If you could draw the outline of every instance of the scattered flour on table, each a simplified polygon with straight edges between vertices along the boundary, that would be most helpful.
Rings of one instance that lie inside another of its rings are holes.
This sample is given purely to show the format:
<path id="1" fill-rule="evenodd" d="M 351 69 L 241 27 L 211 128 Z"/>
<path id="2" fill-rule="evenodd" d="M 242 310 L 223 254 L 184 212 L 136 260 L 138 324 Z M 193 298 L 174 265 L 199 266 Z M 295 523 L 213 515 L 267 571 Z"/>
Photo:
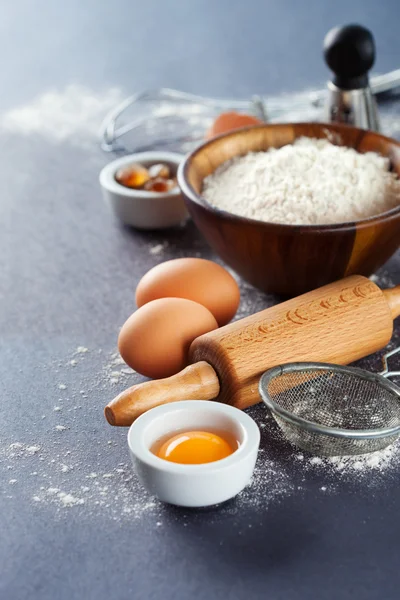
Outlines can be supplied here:
<path id="1" fill-rule="evenodd" d="M 0 129 L 26 137 L 37 134 L 53 142 L 67 141 L 76 146 L 91 147 L 97 137 L 99 124 L 106 114 L 122 101 L 124 96 L 120 88 L 109 87 L 100 91 L 76 84 L 70 84 L 62 89 L 49 89 L 37 97 L 29 100 L 26 104 L 15 107 L 3 113 L 0 119 Z"/>
<path id="2" fill-rule="evenodd" d="M 94 518 L 98 516 L 118 521 L 139 519 L 146 513 L 160 523 L 166 507 L 149 495 L 141 486 L 130 464 L 124 430 L 108 428 L 102 417 L 102 405 L 105 398 L 112 397 L 121 390 L 141 380 L 140 376 L 126 365 L 117 352 L 92 351 L 82 346 L 71 354 L 76 356 L 77 365 L 72 366 L 69 360 L 55 361 L 51 368 L 64 368 L 64 384 L 55 383 L 54 395 L 43 399 L 43 415 L 32 421 L 32 429 L 16 439 L 0 442 L 0 474 L 2 468 L 9 484 L 3 492 L 6 498 L 25 495 L 36 507 L 51 506 L 60 517 L 71 511 Z M 328 478 L 318 484 L 322 494 L 332 487 L 332 480 L 348 479 L 366 481 L 368 486 L 375 477 L 394 472 L 400 458 L 400 446 L 396 444 L 381 452 L 359 457 L 325 458 L 309 456 L 282 442 L 282 435 L 271 417 L 265 418 L 265 411 L 258 408 L 255 417 L 260 427 L 263 441 L 252 480 L 234 501 L 219 510 L 231 514 L 247 508 L 263 511 L 270 505 L 299 490 L 313 472 Z M 63 425 L 57 420 L 63 414 Z M 293 462 L 297 467 L 293 477 Z M 100 419 L 105 429 L 98 425 Z"/>
<path id="3" fill-rule="evenodd" d="M 115 385 L 126 379 L 130 376 L 138 374 L 134 370 L 127 366 L 123 359 L 121 357 L 118 352 L 113 352 L 110 357 L 109 361 L 103 366 L 103 375 L 108 383 Z"/>
<path id="4" fill-rule="evenodd" d="M 379 274 L 375 274 L 371 275 L 369 279 L 375 283 L 383 289 L 393 287 L 397 285 L 393 280 L 393 279 L 388 273 L 388 272 L 383 270 Z"/>
<path id="5" fill-rule="evenodd" d="M 70 377 L 63 376 L 65 383 L 56 383 L 56 389 L 63 392 L 63 397 L 56 396 L 56 406 L 52 397 L 48 398 L 48 406 L 43 405 L 44 414 L 40 417 L 41 429 L 40 444 L 18 440 L 0 443 L 0 464 L 8 473 L 21 474 L 19 478 L 8 479 L 10 488 L 18 495 L 27 494 L 27 498 L 38 505 L 52 505 L 60 515 L 67 514 L 68 510 L 81 511 L 88 515 L 103 514 L 114 520 L 139 518 L 145 513 L 156 511 L 159 519 L 160 505 L 142 489 L 130 465 L 124 435 L 123 440 L 108 440 L 103 443 L 95 436 L 87 435 L 85 429 L 93 417 L 92 410 L 98 417 L 99 411 L 97 392 L 106 389 L 106 396 L 112 397 L 116 392 L 111 388 L 119 383 L 124 387 L 133 384 L 138 375 L 124 363 L 118 352 L 104 353 L 98 351 L 92 352 L 86 346 L 79 346 L 72 353 L 73 358 L 55 362 L 52 366 L 59 374 L 61 369 L 73 368 L 74 374 Z M 25 434 L 25 440 L 39 435 L 34 422 L 33 429 Z M 117 447 L 119 454 L 117 463 L 108 451 Z M 83 420 L 76 415 L 82 407 L 89 414 Z M 56 421 L 61 413 L 66 417 L 63 425 Z M 110 435 L 110 431 L 104 421 L 104 433 Z M 77 444 L 76 432 L 83 433 Z M 93 366 L 94 359 L 101 364 Z M 104 462 L 110 465 L 105 471 Z"/>
<path id="6" fill-rule="evenodd" d="M 324 139 L 300 138 L 293 143 L 278 149 L 272 148 L 265 152 L 255 152 L 235 158 L 223 164 L 212 174 L 205 179 L 203 195 L 210 204 L 235 214 L 268 222 L 292 224 L 329 224 L 364 219 L 381 213 L 400 205 L 400 182 L 395 174 L 389 171 L 390 161 L 374 152 L 362 154 L 351 148 L 335 145 Z"/>
<path id="7" fill-rule="evenodd" d="M 149 249 L 149 253 L 156 256 L 162 254 L 167 247 L 168 247 L 168 243 L 166 242 L 164 243 L 157 244 L 155 245 L 150 247 Z"/>
<path id="8" fill-rule="evenodd" d="M 82 346 L 78 346 L 75 352 L 75 354 L 84 354 L 88 352 L 89 351 L 87 347 Z"/>
<path id="9" fill-rule="evenodd" d="M 139 378 L 138 374 L 126 365 L 117 351 L 106 353 L 79 348 L 72 354 L 77 356 L 77 365 L 71 365 L 70 360 L 57 361 L 57 368 L 73 369 L 73 376 L 64 376 L 65 384 L 56 384 L 55 395 L 61 389 L 66 391 L 63 398 L 49 398 L 44 420 L 40 419 L 41 429 L 40 443 L 16 440 L 0 444 L 0 463 L 13 478 L 9 478 L 8 495 L 13 492 L 19 495 L 29 492 L 27 498 L 37 506 L 52 506 L 60 517 L 73 511 L 94 517 L 98 515 L 117 521 L 139 519 L 145 514 L 154 516 L 160 524 L 165 506 L 146 492 L 142 487 L 133 471 L 126 445 L 126 430 L 110 429 L 104 421 L 104 435 L 89 435 L 91 426 L 102 412 L 102 405 L 98 405 L 98 391 L 104 391 L 107 398 L 117 394 L 116 386 L 123 388 L 134 384 Z M 280 470 L 279 465 L 261 450 L 252 480 L 235 501 L 224 510 L 235 512 L 242 507 L 250 506 L 265 509 L 270 503 L 289 493 L 294 487 L 286 474 Z M 38 436 L 36 426 L 24 437 Z M 76 410 L 83 407 L 87 413 L 84 419 Z M 59 415 L 63 415 L 64 424 L 56 423 Z M 79 377 L 81 370 L 87 370 L 83 377 Z M 97 360 L 97 369 L 92 365 Z"/>
<path id="10" fill-rule="evenodd" d="M 65 509 L 80 509 L 89 515 L 104 514 L 115 521 L 124 518 L 136 519 L 153 510 L 160 510 L 161 505 L 152 498 L 142 489 L 133 472 L 129 462 L 122 462 L 110 472 L 94 472 L 89 469 L 93 466 L 85 454 L 86 448 L 82 445 L 70 444 L 71 450 L 62 449 L 50 438 L 40 446 L 32 446 L 16 441 L 0 449 L 0 463 L 14 463 L 10 467 L 23 473 L 23 477 L 10 479 L 9 484 L 19 496 L 31 489 L 30 499 L 36 504 L 52 504 L 62 515 Z M 33 479 L 26 486 L 26 471 L 29 471 L 28 477 Z M 72 464 L 62 463 L 67 458 Z M 33 465 L 36 470 L 31 472 Z"/>
<path id="11" fill-rule="evenodd" d="M 236 504 L 238 508 L 251 506 L 256 508 L 265 509 L 272 502 L 280 499 L 292 493 L 294 489 L 294 484 L 290 479 L 287 473 L 283 470 L 278 462 L 269 457 L 264 449 L 260 449 L 258 458 L 251 482 L 237 497 Z"/>
<path id="12" fill-rule="evenodd" d="M 302 461 L 306 470 L 317 467 L 328 472 L 334 473 L 355 479 L 378 476 L 398 468 L 400 461 L 400 442 L 398 441 L 382 450 L 371 453 L 352 456 L 314 457 L 305 458 L 303 454 L 297 454 L 296 458 Z"/>
<path id="13" fill-rule="evenodd" d="M 7 456 L 11 458 L 25 456 L 31 456 L 37 454 L 41 450 L 41 446 L 37 445 L 30 445 L 24 444 L 20 442 L 14 442 L 9 445 L 8 449 L 9 451 Z"/>
<path id="14" fill-rule="evenodd" d="M 66 507 L 68 506 L 81 505 L 85 503 L 85 500 L 82 498 L 78 498 L 70 494 L 63 492 L 59 492 L 57 495 L 62 505 Z"/>

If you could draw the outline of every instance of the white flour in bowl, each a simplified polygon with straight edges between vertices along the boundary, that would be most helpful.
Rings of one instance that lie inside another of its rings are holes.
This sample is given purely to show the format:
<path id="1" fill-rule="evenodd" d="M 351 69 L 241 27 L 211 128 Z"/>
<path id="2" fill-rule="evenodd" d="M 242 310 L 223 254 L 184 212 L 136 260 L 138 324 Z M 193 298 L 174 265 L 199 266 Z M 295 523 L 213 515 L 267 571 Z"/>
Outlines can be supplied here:
<path id="1" fill-rule="evenodd" d="M 272 148 L 265 152 L 257 152 L 237 157 L 223 164 L 204 181 L 203 196 L 211 205 L 237 215 L 267 222 L 305 225 L 330 224 L 360 220 L 380 214 L 400 205 L 400 182 L 396 174 L 389 171 L 390 161 L 374 152 L 362 154 L 351 148 L 335 145 L 324 139 L 300 138 L 293 143 L 278 149 Z"/>

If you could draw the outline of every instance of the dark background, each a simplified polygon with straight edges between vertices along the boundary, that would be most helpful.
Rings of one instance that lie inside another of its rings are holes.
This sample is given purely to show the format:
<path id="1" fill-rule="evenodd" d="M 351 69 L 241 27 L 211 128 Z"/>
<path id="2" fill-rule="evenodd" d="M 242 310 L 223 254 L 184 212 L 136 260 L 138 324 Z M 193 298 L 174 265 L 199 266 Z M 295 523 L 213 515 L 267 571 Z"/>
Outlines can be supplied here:
<path id="1" fill-rule="evenodd" d="M 311 596 L 323 600 L 356 598 L 393 600 L 399 597 L 399 501 L 398 476 L 383 478 L 378 487 L 330 479 L 334 492 L 323 495 L 319 490 L 327 479 L 315 473 L 301 475 L 287 447 L 274 446 L 269 455 L 278 462 L 281 451 L 287 473 L 302 488 L 274 501 L 234 502 L 218 510 L 192 512 L 163 507 L 135 519 L 112 519 L 112 510 L 58 509 L 54 504 L 31 501 L 39 488 L 32 474 L 34 458 L 18 461 L 9 457 L 10 443 L 41 444 L 46 463 L 70 447 L 77 463 L 70 485 L 85 477 L 85 461 L 92 471 L 106 472 L 127 459 L 126 431 L 109 429 L 102 416 L 102 407 L 119 388 L 102 384 L 97 348 L 107 353 L 114 351 L 118 329 L 133 309 L 133 288 L 144 271 L 162 260 L 187 255 L 212 256 L 191 224 L 185 231 L 151 234 L 129 232 L 115 224 L 101 202 L 97 181 L 99 169 L 109 158 L 99 151 L 94 133 L 85 130 L 79 145 L 73 137 L 42 134 L 28 111 L 29 130 L 1 127 L 0 198 L 0 447 L 0 600 L 147 599 L 305 599 Z M 372 28 L 378 47 L 377 73 L 400 67 L 398 30 L 400 10 L 399 2 L 295 0 L 243 1 L 227 0 L 80 2 L 13 1 L 3 4 L 0 21 L 1 83 L 0 108 L 3 114 L 50 91 L 63 91 L 69 84 L 80 84 L 102 99 L 112 86 L 120 89 L 121 98 L 140 89 L 167 86 L 201 94 L 247 97 L 254 93 L 278 94 L 323 85 L 328 75 L 321 58 L 321 42 L 329 27 L 354 20 Z M 69 428 L 64 437 L 55 435 L 51 412 L 61 394 L 57 386 L 62 380 L 74 394 L 87 389 L 81 410 L 63 417 Z M 243 285 L 243 315 L 275 301 Z M 379 274 L 381 284 L 392 285 L 400 282 L 399 254 Z M 62 366 L 80 344 L 91 351 L 76 371 Z M 148 249 L 167 241 L 166 251 L 154 256 Z M 364 363 L 371 369 L 379 369 L 379 356 Z M 261 407 L 250 412 L 258 420 L 266 419 Z M 143 492 L 133 481 L 132 501 Z M 265 434 L 262 447 L 270 447 Z"/>

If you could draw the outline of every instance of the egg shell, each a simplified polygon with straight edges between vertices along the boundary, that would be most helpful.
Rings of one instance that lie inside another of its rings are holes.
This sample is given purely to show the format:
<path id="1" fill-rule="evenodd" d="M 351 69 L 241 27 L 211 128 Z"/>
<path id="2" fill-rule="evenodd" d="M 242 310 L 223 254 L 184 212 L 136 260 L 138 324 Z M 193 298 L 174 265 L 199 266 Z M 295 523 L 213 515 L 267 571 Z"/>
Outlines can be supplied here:
<path id="1" fill-rule="evenodd" d="M 218 324 L 209 310 L 200 304 L 187 299 L 177 298 L 161 298 L 150 302 L 140 308 L 130 316 L 121 329 L 118 340 L 118 347 L 122 358 L 128 365 L 140 374 L 156 379 L 170 376 L 176 374 L 188 364 L 188 353 L 191 342 L 197 337 L 217 328 Z"/>
<path id="2" fill-rule="evenodd" d="M 238 308 L 240 300 L 240 290 L 235 280 L 228 271 L 215 262 L 199 258 L 182 258 L 164 262 L 154 267 L 143 276 L 136 289 L 136 304 L 140 307 L 153 300 L 165 297 L 176 297 L 189 299 L 199 303 L 206 307 L 214 316 L 220 326 L 224 325 L 232 319 Z"/>

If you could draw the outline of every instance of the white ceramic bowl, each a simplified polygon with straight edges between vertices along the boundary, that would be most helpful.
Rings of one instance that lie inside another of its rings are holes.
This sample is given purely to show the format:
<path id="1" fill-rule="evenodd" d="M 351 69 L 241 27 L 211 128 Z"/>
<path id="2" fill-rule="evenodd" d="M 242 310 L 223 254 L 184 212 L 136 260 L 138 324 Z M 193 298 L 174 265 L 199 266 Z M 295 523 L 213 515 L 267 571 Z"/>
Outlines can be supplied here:
<path id="1" fill-rule="evenodd" d="M 159 229 L 171 227 L 180 224 L 189 217 L 179 188 L 166 193 L 158 193 L 132 189 L 118 183 L 114 177 L 120 168 L 133 163 L 139 163 L 147 167 L 155 163 L 167 163 L 175 174 L 184 156 L 176 153 L 155 151 L 146 152 L 133 154 L 114 160 L 102 169 L 99 179 L 105 201 L 119 220 L 128 225 L 142 229 Z"/>
<path id="2" fill-rule="evenodd" d="M 142 484 L 151 494 L 168 503 L 186 507 L 202 507 L 214 505 L 225 501 L 237 495 L 250 481 L 256 462 L 260 438 L 258 426 L 247 414 L 226 404 L 210 401 L 189 400 L 170 403 L 153 409 L 140 416 L 131 426 L 128 433 L 128 443 L 134 467 Z M 149 450 L 163 436 L 186 430 L 208 430 L 232 433 L 239 442 L 239 448 L 228 457 L 211 463 L 190 465 L 174 463 L 158 457 Z"/>

